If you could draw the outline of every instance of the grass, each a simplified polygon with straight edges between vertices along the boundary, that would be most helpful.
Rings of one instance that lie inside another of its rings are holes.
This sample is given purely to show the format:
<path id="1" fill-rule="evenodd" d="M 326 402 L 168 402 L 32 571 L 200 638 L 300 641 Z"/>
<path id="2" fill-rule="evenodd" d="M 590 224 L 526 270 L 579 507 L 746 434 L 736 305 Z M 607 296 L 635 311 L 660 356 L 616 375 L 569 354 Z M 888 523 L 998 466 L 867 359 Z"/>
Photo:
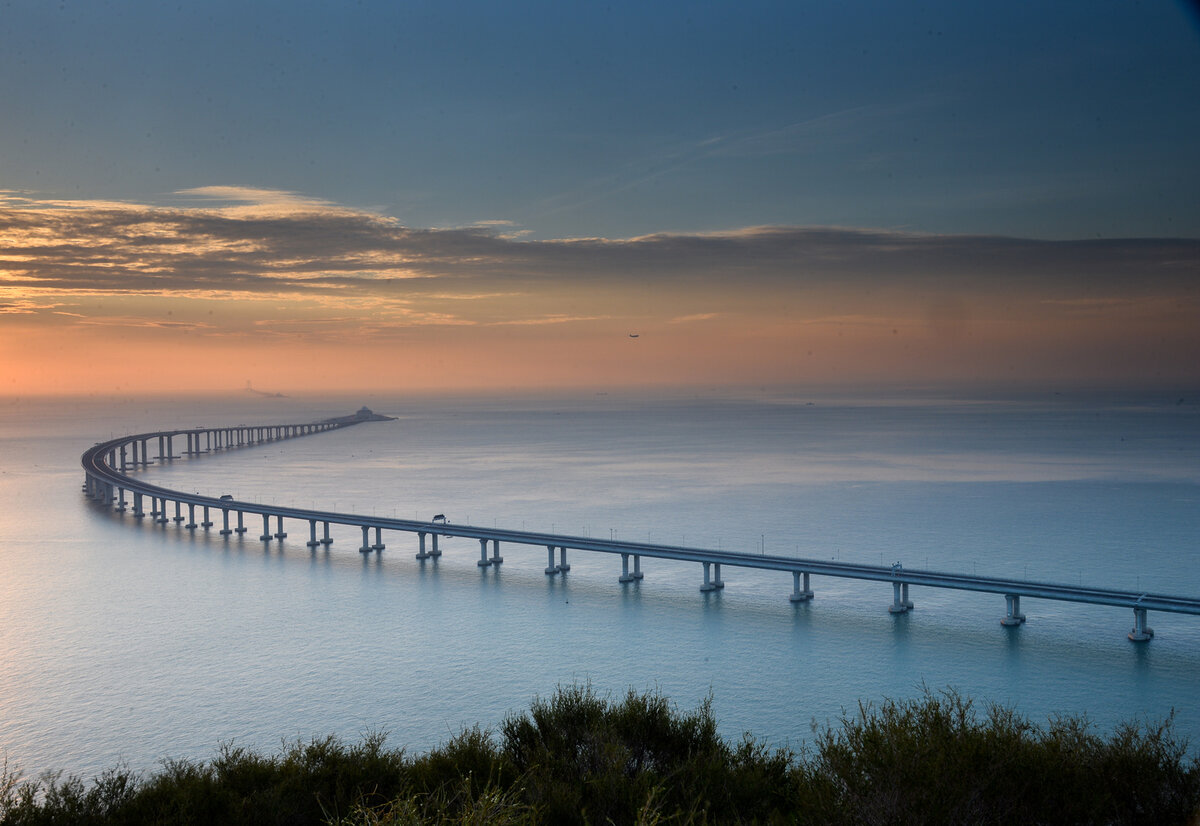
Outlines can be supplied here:
<path id="1" fill-rule="evenodd" d="M 735 744 L 721 739 L 709 702 L 683 712 L 657 692 L 601 697 L 588 685 L 574 685 L 533 701 L 528 711 L 505 718 L 496 731 L 473 726 L 427 754 L 410 756 L 375 733 L 350 746 L 334 737 L 290 744 L 273 756 L 226 746 L 209 762 L 169 761 L 149 775 L 117 767 L 88 782 L 55 774 L 27 781 L 5 763 L 0 773 L 0 826 L 125 824 L 286 824 L 290 826 L 398 826 L 402 824 L 702 824 L 714 823 L 921 824 L 1058 823 L 1085 824 L 1200 824 L 1200 764 L 1172 732 L 1171 719 L 1152 725 L 1130 723 L 1102 736 L 1082 717 L 1054 718 L 1042 727 L 1002 706 L 983 707 L 952 691 L 858 707 L 833 726 L 816 731 L 812 745 L 800 752 L 769 748 L 748 735 Z"/>

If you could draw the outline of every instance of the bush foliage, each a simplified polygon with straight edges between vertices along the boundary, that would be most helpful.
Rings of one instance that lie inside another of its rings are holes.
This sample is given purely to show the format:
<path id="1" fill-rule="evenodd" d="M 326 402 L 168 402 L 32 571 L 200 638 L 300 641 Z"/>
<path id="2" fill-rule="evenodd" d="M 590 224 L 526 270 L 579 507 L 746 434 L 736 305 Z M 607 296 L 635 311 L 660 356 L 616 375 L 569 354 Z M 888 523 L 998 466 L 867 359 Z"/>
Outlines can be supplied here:
<path id="1" fill-rule="evenodd" d="M 1041 727 L 1004 707 L 980 708 L 955 692 L 928 692 L 916 699 L 861 706 L 832 727 L 816 731 L 813 743 L 801 752 L 770 748 L 748 736 L 734 746 L 720 738 L 709 701 L 682 712 L 660 694 L 632 692 L 614 701 L 585 685 L 562 688 L 503 721 L 497 733 L 474 726 L 424 755 L 409 757 L 373 733 L 354 746 L 333 737 L 289 745 L 273 757 L 225 745 L 211 762 L 170 761 L 148 776 L 122 768 L 108 771 L 90 782 L 53 775 L 27 781 L 5 764 L 0 771 L 0 826 L 135 824 L 269 824 L 343 826 L 397 826 L 404 824 L 683 824 L 702 823 L 933 824 L 1177 824 L 1200 823 L 1200 761 L 1188 756 L 1186 743 L 1173 735 L 1170 718 L 1158 725 L 1127 724 L 1102 737 L 1082 717 L 1058 718 Z"/>

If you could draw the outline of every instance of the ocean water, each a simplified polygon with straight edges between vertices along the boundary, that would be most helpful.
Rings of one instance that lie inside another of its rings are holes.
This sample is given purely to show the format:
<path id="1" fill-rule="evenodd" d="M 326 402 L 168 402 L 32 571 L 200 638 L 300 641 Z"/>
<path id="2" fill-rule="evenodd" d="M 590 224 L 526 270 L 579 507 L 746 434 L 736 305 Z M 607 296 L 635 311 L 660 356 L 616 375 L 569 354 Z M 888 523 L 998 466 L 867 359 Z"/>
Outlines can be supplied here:
<path id="1" fill-rule="evenodd" d="M 331 548 L 309 551 L 306 523 L 291 523 L 283 542 L 261 543 L 255 517 L 243 538 L 155 525 L 93 505 L 81 494 L 80 452 L 113 435 L 176 427 L 310 421 L 369 406 L 398 420 L 151 467 L 143 475 L 173 488 L 285 504 L 457 522 L 906 566 L 1200 596 L 1200 403 L 1177 393 L 880 394 L 729 392 L 500 397 L 9 399 L 0 404 L 0 752 L 29 776 L 54 768 L 87 777 L 118 764 L 152 770 L 162 759 L 211 757 L 222 742 L 269 750 L 296 739 L 387 731 L 390 744 L 422 752 L 476 722 L 491 727 L 561 685 L 587 681 L 602 692 L 660 690 L 685 709 L 710 696 L 724 734 L 797 747 L 858 704 L 951 688 L 988 703 L 1011 705 L 1040 723 L 1057 714 L 1086 713 L 1102 731 L 1124 720 L 1158 720 L 1174 710 L 1177 731 L 1200 743 L 1200 617 L 1150 613 L 1156 639 L 1145 645 L 1127 641 L 1132 611 L 1023 599 L 1024 627 L 1002 628 L 1003 597 L 913 587 L 914 611 L 893 617 L 889 585 L 813 577 L 814 601 L 793 606 L 789 574 L 725 569 L 725 590 L 702 595 L 700 565 L 644 559 L 642 582 L 619 585 L 620 557 L 569 551 L 570 573 L 547 578 L 545 548 L 503 545 L 504 566 L 479 570 L 477 540 L 447 539 L 439 561 L 417 562 L 415 536 L 385 533 L 386 551 L 362 557 L 358 529 L 335 529 Z"/>

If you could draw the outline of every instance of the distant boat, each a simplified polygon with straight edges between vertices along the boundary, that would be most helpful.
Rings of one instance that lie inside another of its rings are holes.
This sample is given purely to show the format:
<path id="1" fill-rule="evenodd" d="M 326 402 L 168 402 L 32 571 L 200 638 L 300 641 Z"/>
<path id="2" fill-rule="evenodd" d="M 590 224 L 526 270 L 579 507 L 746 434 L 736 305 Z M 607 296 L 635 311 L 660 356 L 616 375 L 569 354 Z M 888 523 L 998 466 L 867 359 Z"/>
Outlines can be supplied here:
<path id="1" fill-rule="evenodd" d="M 269 392 L 256 389 L 251 386 L 251 382 L 247 379 L 245 390 L 250 393 L 269 398 L 287 398 L 287 396 L 280 392 Z"/>
<path id="2" fill-rule="evenodd" d="M 631 338 L 638 338 L 640 334 L 636 333 L 630 333 L 629 336 Z"/>

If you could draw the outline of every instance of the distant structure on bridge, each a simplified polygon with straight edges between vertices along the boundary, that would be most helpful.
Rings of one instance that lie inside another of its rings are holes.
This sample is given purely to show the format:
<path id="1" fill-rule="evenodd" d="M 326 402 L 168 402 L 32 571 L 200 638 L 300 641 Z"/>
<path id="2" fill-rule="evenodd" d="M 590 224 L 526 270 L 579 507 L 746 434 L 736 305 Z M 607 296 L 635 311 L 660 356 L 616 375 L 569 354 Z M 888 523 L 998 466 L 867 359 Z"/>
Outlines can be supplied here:
<path id="1" fill-rule="evenodd" d="M 350 424 L 363 422 L 380 421 L 392 421 L 396 418 L 375 413 L 365 405 L 353 414 L 323 420 L 323 423 L 334 424 Z"/>

